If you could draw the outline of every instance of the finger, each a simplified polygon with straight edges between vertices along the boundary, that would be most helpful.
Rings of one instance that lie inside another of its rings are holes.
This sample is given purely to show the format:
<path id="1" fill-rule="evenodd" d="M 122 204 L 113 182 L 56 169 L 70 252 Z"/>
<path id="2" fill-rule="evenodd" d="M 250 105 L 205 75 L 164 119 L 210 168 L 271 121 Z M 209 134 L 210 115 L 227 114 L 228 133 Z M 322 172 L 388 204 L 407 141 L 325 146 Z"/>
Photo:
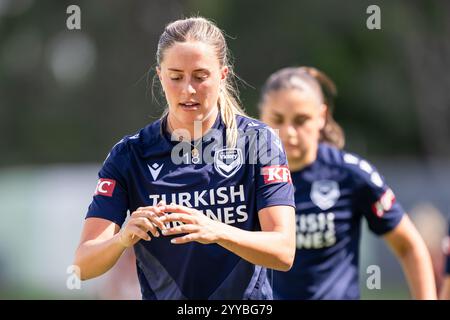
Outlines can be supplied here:
<path id="1" fill-rule="evenodd" d="M 183 244 L 196 241 L 197 237 L 198 238 L 196 233 L 191 233 L 184 236 L 171 239 L 171 243 L 174 244 Z"/>
<path id="2" fill-rule="evenodd" d="M 171 214 L 170 214 L 160 218 L 160 220 L 164 223 L 176 221 L 185 223 L 186 224 L 197 224 L 197 219 L 194 217 L 188 214 L 182 213 L 173 213 Z"/>
<path id="3" fill-rule="evenodd" d="M 162 223 L 160 219 L 154 212 L 150 210 L 142 210 L 135 213 L 134 218 L 143 217 L 147 219 L 151 222 L 157 227 L 161 229 L 161 230 L 166 229 L 166 227 L 163 222 Z"/>
<path id="4" fill-rule="evenodd" d="M 164 214 L 164 213 L 159 207 L 155 206 L 148 206 L 146 207 L 140 207 L 136 209 L 133 213 L 134 214 L 139 214 L 141 212 L 149 212 L 147 211 L 153 212 L 158 215 Z"/>
<path id="5" fill-rule="evenodd" d="M 142 212 L 148 209 L 148 208 L 152 208 L 150 207 L 138 207 L 131 215 L 131 217 L 136 216 L 138 216 Z"/>
<path id="6" fill-rule="evenodd" d="M 131 226 L 130 231 L 132 234 L 132 240 L 136 237 L 137 237 L 144 240 L 149 241 L 151 240 L 151 237 L 143 230 L 137 226 Z"/>
<path id="7" fill-rule="evenodd" d="M 166 227 L 162 221 L 160 220 L 166 215 L 165 213 L 161 213 L 161 214 L 159 217 L 158 214 L 151 212 L 146 212 L 148 211 L 144 212 L 144 216 L 150 220 L 155 226 L 162 230 L 166 229 Z"/>
<path id="8" fill-rule="evenodd" d="M 161 200 L 157 205 L 157 207 L 164 206 L 166 205 L 166 202 L 163 200 Z"/>
<path id="9" fill-rule="evenodd" d="M 140 228 L 146 232 L 151 232 L 154 237 L 159 237 L 159 235 L 160 235 L 156 226 L 150 221 L 145 217 L 138 217 L 140 218 L 135 218 L 133 222 L 136 225 Z"/>
<path id="10" fill-rule="evenodd" d="M 195 213 L 197 210 L 183 206 L 175 204 L 168 204 L 170 205 L 161 206 L 160 209 L 165 212 L 170 212 L 175 213 L 173 212 L 180 213 L 195 214 Z"/>
<path id="11" fill-rule="evenodd" d="M 160 203 L 162 205 L 165 205 L 165 203 L 164 201 L 160 201 L 157 206 L 147 207 L 146 210 L 149 210 L 155 213 L 157 217 L 158 216 L 162 216 L 166 214 L 165 213 L 160 207 Z"/>
<path id="12" fill-rule="evenodd" d="M 195 232 L 199 231 L 199 226 L 190 224 L 188 224 L 184 225 L 178 226 L 162 231 L 162 234 L 166 236 L 171 235 L 175 235 L 179 234 Z"/>

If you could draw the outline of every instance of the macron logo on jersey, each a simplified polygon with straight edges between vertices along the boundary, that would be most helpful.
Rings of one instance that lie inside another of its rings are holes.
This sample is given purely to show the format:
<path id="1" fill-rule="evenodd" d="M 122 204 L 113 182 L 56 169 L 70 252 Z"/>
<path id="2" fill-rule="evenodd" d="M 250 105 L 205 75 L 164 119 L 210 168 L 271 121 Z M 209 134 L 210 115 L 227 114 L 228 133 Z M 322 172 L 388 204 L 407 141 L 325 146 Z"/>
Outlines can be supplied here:
<path id="1" fill-rule="evenodd" d="M 265 184 L 274 183 L 279 183 L 283 182 L 288 183 L 292 183 L 290 172 L 288 166 L 282 165 L 274 165 L 272 166 L 267 166 L 262 168 L 261 171 L 262 176 L 263 175 Z"/>
<path id="2" fill-rule="evenodd" d="M 112 197 L 114 189 L 115 189 L 116 181 L 112 179 L 108 179 L 100 178 L 98 181 L 96 189 L 94 195 L 101 195 L 105 196 Z"/>
<path id="3" fill-rule="evenodd" d="M 254 122 L 250 122 L 249 124 L 248 122 L 248 127 L 258 127 L 259 125 L 259 124 Z"/>
<path id="4" fill-rule="evenodd" d="M 156 181 L 161 171 L 164 164 L 158 165 L 160 164 L 154 163 L 150 166 L 149 164 L 148 167 L 154 181 Z"/>

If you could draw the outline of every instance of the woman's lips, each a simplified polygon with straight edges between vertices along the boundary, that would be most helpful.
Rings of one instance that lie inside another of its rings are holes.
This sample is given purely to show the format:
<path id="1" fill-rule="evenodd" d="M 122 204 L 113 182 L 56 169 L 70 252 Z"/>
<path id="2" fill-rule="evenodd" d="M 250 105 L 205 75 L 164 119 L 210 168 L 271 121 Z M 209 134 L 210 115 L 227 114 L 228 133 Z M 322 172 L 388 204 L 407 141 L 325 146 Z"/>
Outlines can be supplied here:
<path id="1" fill-rule="evenodd" d="M 298 146 L 294 144 L 288 143 L 284 143 L 284 147 L 287 149 L 293 149 L 298 148 Z"/>
<path id="2" fill-rule="evenodd" d="M 179 103 L 180 107 L 184 110 L 189 111 L 194 111 L 199 109 L 200 108 L 200 104 L 195 102 L 190 102 L 186 103 Z"/>

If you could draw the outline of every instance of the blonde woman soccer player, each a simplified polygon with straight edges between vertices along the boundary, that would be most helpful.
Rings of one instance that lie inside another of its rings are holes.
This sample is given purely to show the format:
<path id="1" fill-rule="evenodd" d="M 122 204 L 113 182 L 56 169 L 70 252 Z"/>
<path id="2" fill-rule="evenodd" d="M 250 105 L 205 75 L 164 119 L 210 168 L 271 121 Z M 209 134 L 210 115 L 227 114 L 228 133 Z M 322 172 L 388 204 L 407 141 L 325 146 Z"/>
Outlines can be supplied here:
<path id="1" fill-rule="evenodd" d="M 101 275 L 113 266 L 126 248 L 133 246 L 136 254 L 138 275 L 143 299 L 272 299 L 272 290 L 268 280 L 266 267 L 286 272 L 292 266 L 295 250 L 295 216 L 293 190 L 285 155 L 278 138 L 262 123 L 247 117 L 239 105 L 231 84 L 232 71 L 228 59 L 227 47 L 224 36 L 220 29 L 210 21 L 199 17 L 175 21 L 167 25 L 159 40 L 157 54 L 157 73 L 169 107 L 161 119 L 147 126 L 134 135 L 125 137 L 113 147 L 100 171 L 97 189 L 87 213 L 80 244 L 75 254 L 75 264 L 80 267 L 82 279 L 88 279 Z M 123 226 L 128 209 L 132 218 Z"/>

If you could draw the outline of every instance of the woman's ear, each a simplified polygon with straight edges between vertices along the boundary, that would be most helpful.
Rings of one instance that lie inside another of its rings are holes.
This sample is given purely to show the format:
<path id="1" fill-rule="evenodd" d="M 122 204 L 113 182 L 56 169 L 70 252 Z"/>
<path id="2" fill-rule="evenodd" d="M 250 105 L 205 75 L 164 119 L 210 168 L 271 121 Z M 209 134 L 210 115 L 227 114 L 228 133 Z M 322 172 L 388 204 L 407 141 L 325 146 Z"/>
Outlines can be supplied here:
<path id="1" fill-rule="evenodd" d="M 226 79 L 229 72 L 229 70 L 228 66 L 223 66 L 221 72 L 221 80 L 225 80 Z"/>
<path id="2" fill-rule="evenodd" d="M 319 125 L 321 131 L 324 127 L 325 127 L 326 123 L 328 108 L 326 104 L 322 104 L 318 107 L 320 108 L 319 115 Z"/>
<path id="3" fill-rule="evenodd" d="M 162 81 L 161 76 L 161 70 L 159 66 L 157 66 L 156 69 L 157 74 L 160 81 Z"/>

